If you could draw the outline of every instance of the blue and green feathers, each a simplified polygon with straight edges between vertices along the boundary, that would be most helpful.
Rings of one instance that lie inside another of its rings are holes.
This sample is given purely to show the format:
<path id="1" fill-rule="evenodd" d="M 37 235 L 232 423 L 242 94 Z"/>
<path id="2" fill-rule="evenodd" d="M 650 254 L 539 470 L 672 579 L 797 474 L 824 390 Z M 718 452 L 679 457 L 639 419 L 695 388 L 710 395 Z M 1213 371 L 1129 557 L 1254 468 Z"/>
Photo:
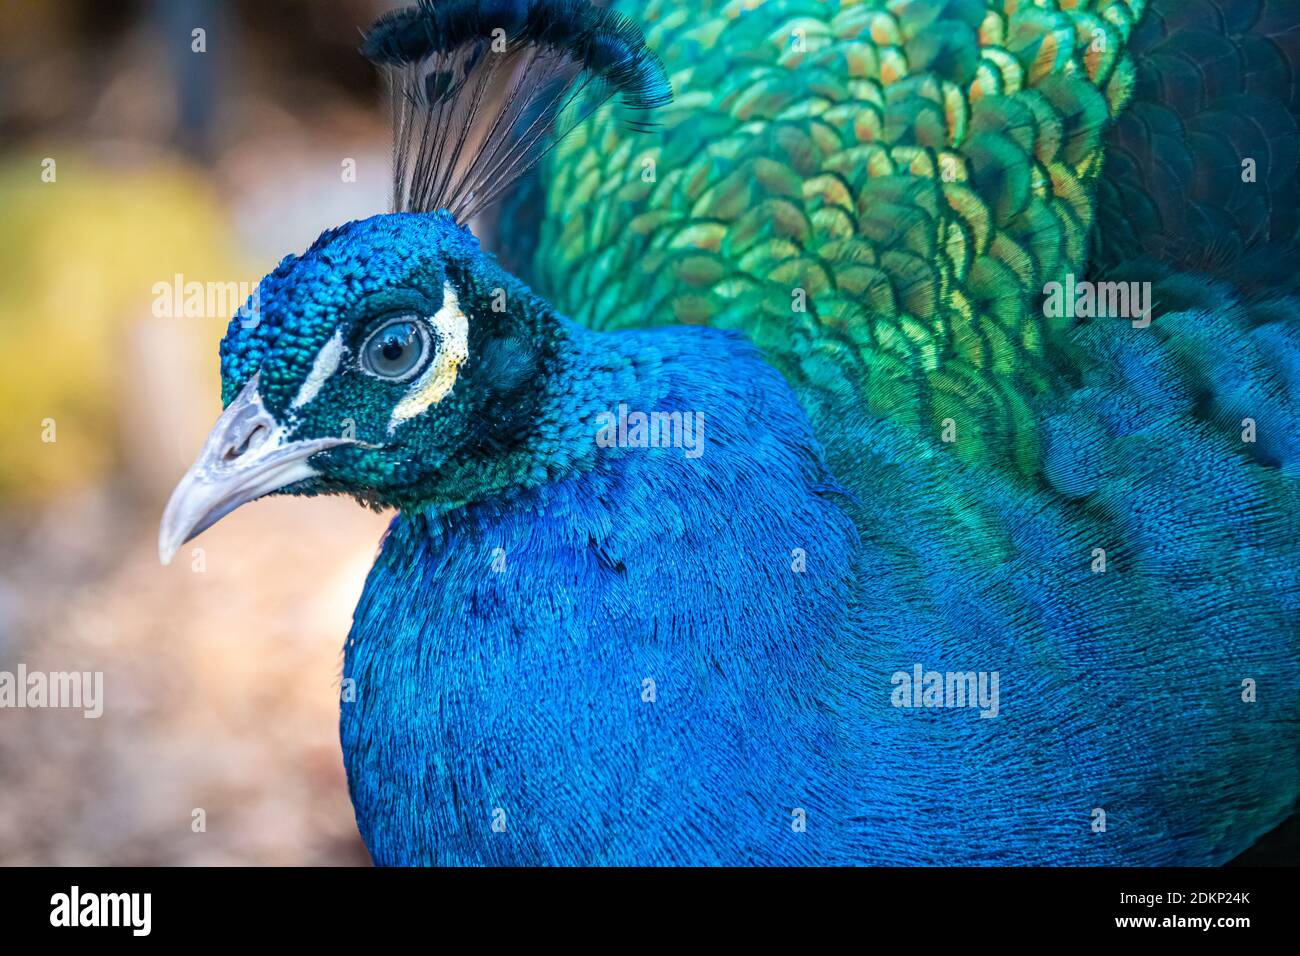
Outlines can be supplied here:
<path id="1" fill-rule="evenodd" d="M 227 403 L 257 374 L 265 406 L 291 436 L 347 435 L 352 444 L 320 453 L 295 493 L 345 493 L 397 513 L 367 581 L 345 649 L 341 739 L 360 832 L 378 864 L 1223 864 L 1294 812 L 1300 789 L 1300 407 L 1300 326 L 1284 264 L 1294 255 L 1300 30 L 1275 1 L 703 0 L 622 5 L 630 18 L 573 2 L 532 2 L 430 3 L 382 19 L 364 49 L 392 72 L 397 104 L 397 213 L 334 229 L 262 282 L 260 325 L 233 324 L 221 351 Z M 377 323 L 454 314 L 465 321 L 464 361 L 441 323 L 430 325 L 427 380 L 381 381 L 357 363 Z M 704 451 L 598 442 L 601 420 L 620 409 L 700 415 Z M 1152 309 L 1142 315 L 1060 316 L 1043 307 L 1047 288 L 1063 282 L 1147 282 Z M 916 673 L 971 675 L 997 698 L 965 702 L 904 687 Z M 510 275 L 467 226 L 508 188 L 496 249 L 523 274 Z M 421 381 L 428 405 L 405 414 Z"/>

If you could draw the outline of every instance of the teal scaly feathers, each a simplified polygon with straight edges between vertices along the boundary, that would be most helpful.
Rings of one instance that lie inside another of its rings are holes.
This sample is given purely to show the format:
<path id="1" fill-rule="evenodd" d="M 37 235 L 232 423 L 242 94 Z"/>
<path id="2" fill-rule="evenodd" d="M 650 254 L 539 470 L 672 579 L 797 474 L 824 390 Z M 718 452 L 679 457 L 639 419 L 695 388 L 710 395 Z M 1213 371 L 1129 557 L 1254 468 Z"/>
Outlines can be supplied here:
<path id="1" fill-rule="evenodd" d="M 381 20 L 364 49 L 392 72 L 397 102 L 395 212 L 332 230 L 263 280 L 258 324 L 233 320 L 221 352 L 226 414 L 163 517 L 163 553 L 242 502 L 266 493 L 344 493 L 397 512 L 368 579 L 345 648 L 341 738 L 359 830 L 378 864 L 1223 864 L 1294 812 L 1300 791 L 1299 328 L 1278 265 L 1292 256 L 1300 34 L 1265 0 L 1206 0 L 1188 14 L 1173 0 L 1025 4 L 1014 0 L 654 0 L 624 17 L 574 2 L 423 3 Z M 540 179 L 508 198 L 498 245 L 519 278 L 479 245 L 467 221 L 537 166 Z M 1054 307 L 1061 289 L 1137 281 L 1124 315 Z M 1260 138 L 1207 135 L 1211 114 L 1260 103 Z M 1228 160 L 1261 159 L 1254 182 L 1214 183 L 1195 169 L 1224 170 Z M 1182 69 L 1207 78 L 1200 99 L 1179 101 L 1162 76 Z M 1222 246 L 1201 258 L 1178 231 L 1193 220 Z M 1195 216 L 1163 188 L 1161 166 L 1182 171 Z M 1216 86 L 1213 58 L 1226 50 L 1239 68 Z"/>
<path id="2" fill-rule="evenodd" d="M 1044 284 L 1083 270 L 1105 124 L 1126 102 L 1134 73 L 1123 48 L 1142 3 L 1119 0 L 1065 5 L 969 2 L 861 3 L 709 1 L 690 7 L 659 0 L 645 9 L 649 43 L 664 56 L 677 96 L 662 113 L 663 137 L 633 138 L 611 117 L 578 131 L 576 155 L 554 165 L 537 260 L 538 289 L 578 319 L 600 329 L 698 321 L 746 331 L 798 388 L 840 390 L 841 397 L 935 437 L 950 418 L 962 434 L 959 456 L 1036 471 L 1040 452 L 1031 399 L 1054 385 L 1053 351 L 1064 326 L 1048 320 L 1037 302 Z"/>

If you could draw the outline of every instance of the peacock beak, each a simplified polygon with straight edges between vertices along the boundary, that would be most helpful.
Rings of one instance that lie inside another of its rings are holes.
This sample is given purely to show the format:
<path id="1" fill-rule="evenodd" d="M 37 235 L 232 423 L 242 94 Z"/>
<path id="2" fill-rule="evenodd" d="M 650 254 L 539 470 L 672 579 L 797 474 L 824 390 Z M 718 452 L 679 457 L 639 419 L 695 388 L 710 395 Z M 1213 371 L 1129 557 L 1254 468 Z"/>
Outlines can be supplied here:
<path id="1" fill-rule="evenodd" d="M 259 374 L 255 374 L 216 422 L 197 459 L 174 490 L 164 512 L 159 531 L 159 554 L 162 564 L 167 565 L 180 547 L 243 504 L 319 474 L 307 461 L 319 452 L 357 442 L 339 437 L 294 441 L 287 440 L 286 431 L 267 411 L 258 392 Z"/>

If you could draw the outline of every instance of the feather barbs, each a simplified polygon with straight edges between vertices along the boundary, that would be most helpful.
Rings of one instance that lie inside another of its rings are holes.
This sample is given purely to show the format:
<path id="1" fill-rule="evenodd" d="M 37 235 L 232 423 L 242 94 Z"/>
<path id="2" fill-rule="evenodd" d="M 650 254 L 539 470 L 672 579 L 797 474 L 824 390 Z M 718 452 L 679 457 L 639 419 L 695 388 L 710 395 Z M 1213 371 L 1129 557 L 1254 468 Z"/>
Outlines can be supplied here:
<path id="1" fill-rule="evenodd" d="M 636 129 L 650 128 L 649 112 L 671 101 L 671 89 L 660 60 L 647 48 L 640 30 L 625 17 L 580 0 L 423 0 L 416 6 L 384 15 L 373 25 L 362 44 L 362 55 L 388 70 L 394 121 L 394 212 L 428 212 L 445 209 L 462 225 L 505 192 L 581 121 L 616 96 Z"/>

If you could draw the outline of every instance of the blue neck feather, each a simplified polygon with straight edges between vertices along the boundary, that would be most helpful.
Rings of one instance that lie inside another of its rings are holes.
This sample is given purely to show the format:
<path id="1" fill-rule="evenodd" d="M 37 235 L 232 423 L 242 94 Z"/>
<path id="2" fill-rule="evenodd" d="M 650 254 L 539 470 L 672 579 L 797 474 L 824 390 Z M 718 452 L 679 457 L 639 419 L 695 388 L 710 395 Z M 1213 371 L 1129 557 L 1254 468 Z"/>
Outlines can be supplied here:
<path id="1" fill-rule="evenodd" d="M 646 832 L 644 819 L 689 822 L 701 801 L 716 801 L 719 828 L 739 814 L 777 827 L 808 782 L 828 778 L 833 731 L 825 709 L 776 705 L 807 694 L 799 687 L 839 652 L 834 645 L 849 598 L 855 534 L 794 395 L 752 348 L 726 333 L 693 329 L 601 336 L 566 324 L 574 371 L 558 383 L 551 441 L 567 471 L 547 483 L 449 513 L 407 513 L 395 519 L 365 590 L 346 652 L 345 677 L 355 681 L 356 701 L 343 704 L 342 735 L 358 819 L 371 852 L 380 863 L 488 863 L 595 860 L 612 863 L 715 859 L 717 847 L 686 832 Z M 622 404 L 632 410 L 703 414 L 704 453 L 691 458 L 683 448 L 606 448 L 596 441 L 599 416 Z M 824 742 L 803 752 L 774 751 L 740 765 L 734 754 L 766 738 Z M 733 767 L 725 794 L 692 767 Z M 798 548 L 806 555 L 807 571 L 791 573 Z M 809 843 L 790 840 L 789 859 L 797 859 Z"/>

